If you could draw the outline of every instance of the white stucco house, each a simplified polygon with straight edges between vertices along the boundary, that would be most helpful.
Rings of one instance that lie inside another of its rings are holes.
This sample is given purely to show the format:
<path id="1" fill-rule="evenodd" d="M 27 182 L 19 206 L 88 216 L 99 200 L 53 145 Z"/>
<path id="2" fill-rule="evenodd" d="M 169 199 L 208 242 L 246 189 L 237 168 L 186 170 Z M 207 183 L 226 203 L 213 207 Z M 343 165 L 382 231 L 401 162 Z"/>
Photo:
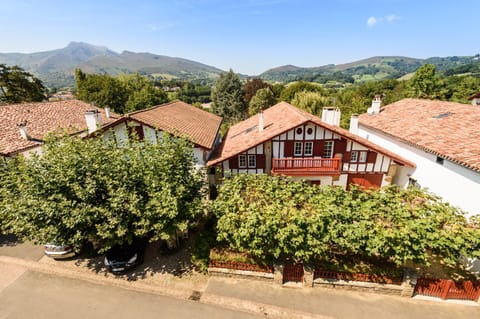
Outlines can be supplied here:
<path id="1" fill-rule="evenodd" d="M 141 140 L 145 140 L 154 143 L 165 133 L 175 136 L 185 138 L 193 144 L 193 150 L 197 168 L 204 167 L 212 152 L 220 140 L 220 127 L 222 122 L 222 118 L 212 113 L 203 110 L 181 101 L 174 101 L 146 109 L 126 114 L 112 122 L 91 133 L 92 137 L 101 135 L 104 139 L 114 140 L 118 146 L 126 146 L 129 138 L 134 134 Z"/>
<path id="2" fill-rule="evenodd" d="M 428 100 L 424 99 L 404 99 L 381 108 L 381 98 L 377 96 L 366 114 L 352 117 L 350 128 L 351 132 L 367 139 L 415 163 L 416 167 L 406 166 L 398 167 L 398 171 L 394 178 L 393 183 L 403 187 L 413 184 L 425 188 L 442 197 L 445 201 L 466 211 L 468 216 L 480 213 L 480 105 Z"/>

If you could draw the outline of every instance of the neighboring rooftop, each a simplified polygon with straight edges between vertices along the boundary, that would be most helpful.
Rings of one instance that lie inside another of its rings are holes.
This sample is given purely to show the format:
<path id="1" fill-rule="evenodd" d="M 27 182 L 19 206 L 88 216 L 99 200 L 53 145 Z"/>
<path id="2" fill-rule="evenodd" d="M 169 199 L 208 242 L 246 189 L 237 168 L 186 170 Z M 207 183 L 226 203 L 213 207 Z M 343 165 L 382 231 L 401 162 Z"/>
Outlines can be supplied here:
<path id="1" fill-rule="evenodd" d="M 318 117 L 299 109 L 289 103 L 281 102 L 264 111 L 264 128 L 261 132 L 258 128 L 258 115 L 255 115 L 231 127 L 228 131 L 222 143 L 217 149 L 208 163 L 208 165 L 214 165 L 245 151 L 255 146 L 271 139 L 289 130 L 306 123 L 312 122 L 349 140 L 357 142 L 370 149 L 375 150 L 388 156 L 398 162 L 405 165 L 414 167 L 415 164 L 365 139 L 353 134 L 348 131 L 337 126 L 330 125 L 324 122 Z"/>
<path id="2" fill-rule="evenodd" d="M 379 131 L 408 144 L 459 164 L 480 173 L 480 106 L 450 102 L 419 99 L 404 99 L 383 107 L 380 113 L 372 115 L 366 114 L 359 116 L 360 125 Z"/>
<path id="3" fill-rule="evenodd" d="M 79 134 L 87 131 L 87 126 L 85 116 L 85 112 L 91 110 L 97 110 L 101 113 L 102 123 L 107 124 L 115 120 L 113 118 L 107 119 L 104 110 L 78 100 L 68 100 L 64 101 L 16 104 L 0 106 L 0 155 L 7 156 L 16 154 L 39 145 L 48 133 L 63 131 L 72 134 Z M 26 128 L 30 139 L 26 139 L 21 136 L 18 126 L 21 123 L 26 124 Z"/>
<path id="4" fill-rule="evenodd" d="M 173 135 L 178 136 L 184 136 L 195 144 L 208 149 L 213 149 L 217 135 L 220 129 L 222 118 L 212 113 L 203 110 L 181 101 L 174 101 L 169 103 L 164 104 L 147 109 L 131 113 L 125 115 L 124 119 L 130 118 Z"/>

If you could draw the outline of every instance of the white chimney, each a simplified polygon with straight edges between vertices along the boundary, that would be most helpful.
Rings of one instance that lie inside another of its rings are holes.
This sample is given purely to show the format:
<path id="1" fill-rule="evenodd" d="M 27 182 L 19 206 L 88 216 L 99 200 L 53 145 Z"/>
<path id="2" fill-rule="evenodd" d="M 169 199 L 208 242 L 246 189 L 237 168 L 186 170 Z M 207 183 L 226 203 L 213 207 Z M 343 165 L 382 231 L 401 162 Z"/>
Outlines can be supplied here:
<path id="1" fill-rule="evenodd" d="M 259 131 L 263 131 L 264 129 L 264 116 L 263 111 L 260 111 L 258 118 L 258 129 Z"/>
<path id="2" fill-rule="evenodd" d="M 328 124 L 335 126 L 339 126 L 340 124 L 341 113 L 339 109 L 340 108 L 330 107 L 324 107 L 322 110 L 322 121 Z"/>
<path id="3" fill-rule="evenodd" d="M 110 119 L 111 117 L 110 111 L 110 107 L 106 106 L 104 109 L 105 113 L 107 119 Z"/>
<path id="4" fill-rule="evenodd" d="M 89 134 L 97 130 L 97 128 L 101 126 L 102 124 L 100 113 L 98 110 L 90 110 L 85 112 L 85 117 L 88 130 Z"/>
<path id="5" fill-rule="evenodd" d="M 351 117 L 350 121 L 349 132 L 353 134 L 358 135 L 359 123 L 358 115 L 357 114 L 353 114 Z"/>
<path id="6" fill-rule="evenodd" d="M 375 95 L 374 99 L 372 100 L 372 104 L 370 108 L 367 109 L 367 113 L 370 114 L 376 114 L 380 113 L 381 104 L 382 100 L 381 99 L 381 95 Z"/>
<path id="7" fill-rule="evenodd" d="M 30 138 L 28 134 L 27 127 L 26 129 L 27 121 L 20 123 L 17 125 L 20 131 L 20 134 L 22 138 L 26 140 L 30 140 Z"/>

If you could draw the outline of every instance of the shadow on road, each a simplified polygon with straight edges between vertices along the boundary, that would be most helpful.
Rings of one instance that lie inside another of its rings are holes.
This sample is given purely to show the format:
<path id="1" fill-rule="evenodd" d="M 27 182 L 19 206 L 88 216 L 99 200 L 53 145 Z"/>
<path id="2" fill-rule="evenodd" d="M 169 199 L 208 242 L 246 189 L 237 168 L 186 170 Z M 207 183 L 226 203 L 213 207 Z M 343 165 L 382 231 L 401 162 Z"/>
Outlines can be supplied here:
<path id="1" fill-rule="evenodd" d="M 9 247 L 16 246 L 23 243 L 23 242 L 14 235 L 13 234 L 9 234 L 7 235 L 0 235 L 0 247 L 7 246 L 11 246 Z"/>

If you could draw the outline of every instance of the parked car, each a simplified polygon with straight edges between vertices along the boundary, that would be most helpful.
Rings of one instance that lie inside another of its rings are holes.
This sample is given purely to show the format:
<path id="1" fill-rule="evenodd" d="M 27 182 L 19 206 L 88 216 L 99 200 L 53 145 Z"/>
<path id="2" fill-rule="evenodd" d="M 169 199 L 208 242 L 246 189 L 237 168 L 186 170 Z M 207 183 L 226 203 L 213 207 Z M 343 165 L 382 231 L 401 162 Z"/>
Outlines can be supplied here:
<path id="1" fill-rule="evenodd" d="M 75 251 L 74 251 L 72 246 L 67 244 L 62 244 L 50 243 L 45 245 L 44 246 L 44 252 L 46 256 L 56 259 L 64 259 L 72 257 L 75 255 Z"/>
<path id="2" fill-rule="evenodd" d="M 115 274 L 121 273 L 133 268 L 138 265 L 142 263 L 147 242 L 146 240 L 142 239 L 136 239 L 130 244 L 118 245 L 114 246 L 109 250 L 107 252 L 104 259 L 104 263 L 108 270 Z"/>

